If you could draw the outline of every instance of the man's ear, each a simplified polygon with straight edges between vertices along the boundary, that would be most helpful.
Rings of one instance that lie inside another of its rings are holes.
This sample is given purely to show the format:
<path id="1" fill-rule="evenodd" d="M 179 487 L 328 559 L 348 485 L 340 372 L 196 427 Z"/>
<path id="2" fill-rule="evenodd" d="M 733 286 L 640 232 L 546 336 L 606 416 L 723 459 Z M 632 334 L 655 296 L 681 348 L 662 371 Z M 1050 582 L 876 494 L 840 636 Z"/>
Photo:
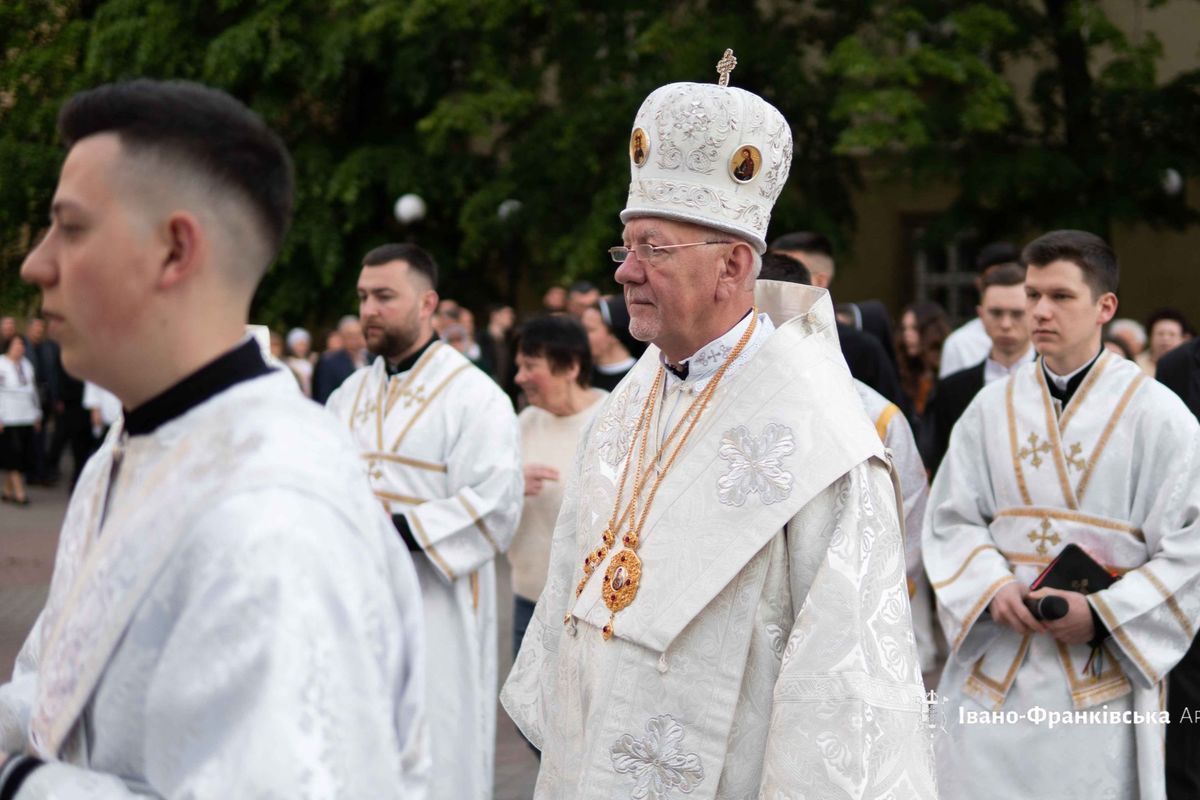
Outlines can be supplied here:
<path id="1" fill-rule="evenodd" d="M 419 318 L 426 319 L 432 318 L 440 299 L 436 290 L 432 289 L 424 290 L 420 300 L 419 311 Z"/>
<path id="2" fill-rule="evenodd" d="M 165 220 L 162 234 L 165 250 L 162 262 L 159 269 L 158 289 L 169 289 L 192 277 L 199 272 L 202 262 L 201 255 L 206 246 L 203 229 L 194 215 L 186 211 L 175 211 Z"/>
<path id="3" fill-rule="evenodd" d="M 1100 296 L 1098 303 L 1099 307 L 1099 323 L 1102 325 L 1107 324 L 1115 316 L 1119 303 L 1116 293 L 1111 292 L 1107 292 Z"/>
<path id="4" fill-rule="evenodd" d="M 724 299 L 753 286 L 754 253 L 749 244 L 742 242 L 737 242 L 727 255 L 722 259 L 721 270 L 718 276 L 717 293 L 717 300 Z"/>

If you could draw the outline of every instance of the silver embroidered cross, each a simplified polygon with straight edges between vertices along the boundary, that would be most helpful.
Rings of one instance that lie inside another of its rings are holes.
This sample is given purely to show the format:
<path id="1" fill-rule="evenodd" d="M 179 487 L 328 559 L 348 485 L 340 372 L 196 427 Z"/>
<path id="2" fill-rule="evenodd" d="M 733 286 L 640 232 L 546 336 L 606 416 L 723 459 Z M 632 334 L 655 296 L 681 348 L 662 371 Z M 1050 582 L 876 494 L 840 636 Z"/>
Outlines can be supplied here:
<path id="1" fill-rule="evenodd" d="M 724 433 L 718 452 L 719 457 L 731 463 L 728 472 L 718 479 L 719 499 L 725 505 L 742 506 L 750 494 L 758 494 L 766 505 L 785 499 L 790 494 L 794 481 L 793 474 L 783 469 L 782 460 L 796 449 L 792 430 L 782 425 L 772 423 L 765 426 L 761 435 L 754 438 L 743 425 Z"/>
<path id="2" fill-rule="evenodd" d="M 633 774 L 636 785 L 630 796 L 633 800 L 666 800 L 674 789 L 689 795 L 704 779 L 704 772 L 698 754 L 682 752 L 683 728 L 670 714 L 652 717 L 646 724 L 644 737 L 636 739 L 630 734 L 622 735 L 610 749 L 614 769 L 619 773 Z"/>

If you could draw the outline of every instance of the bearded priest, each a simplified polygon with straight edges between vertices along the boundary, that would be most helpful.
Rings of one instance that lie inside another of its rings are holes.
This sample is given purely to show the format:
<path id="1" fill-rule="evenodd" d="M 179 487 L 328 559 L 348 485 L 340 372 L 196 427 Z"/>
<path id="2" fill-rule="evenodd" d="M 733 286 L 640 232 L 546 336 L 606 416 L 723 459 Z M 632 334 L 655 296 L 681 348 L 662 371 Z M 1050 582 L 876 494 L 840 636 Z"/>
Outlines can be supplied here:
<path id="1" fill-rule="evenodd" d="M 358 281 L 361 320 L 374 363 L 355 372 L 330 397 L 326 406 L 346 426 L 360 449 L 361 466 L 376 496 L 391 517 L 398 536 L 414 556 L 423 599 L 428 644 L 427 677 L 431 753 L 430 797 L 481 800 L 492 798 L 497 672 L 495 559 L 513 540 L 524 493 L 518 426 L 510 401 L 492 379 L 433 333 L 432 318 L 438 302 L 436 261 L 414 244 L 386 244 L 366 254 Z"/>
<path id="2" fill-rule="evenodd" d="M 831 301 L 824 290 L 765 281 L 755 286 L 772 206 L 787 177 L 792 149 L 790 129 L 779 112 L 759 97 L 727 85 L 734 59 L 727 50 L 718 84 L 670 84 L 651 93 L 637 114 L 629 139 L 630 184 L 622 245 L 610 250 L 630 310 L 632 335 L 653 345 L 616 388 L 584 435 L 553 538 L 548 580 L 500 700 L 542 756 L 536 798 L 675 797 L 933 797 L 931 749 L 922 714 L 923 690 L 911 625 L 898 500 L 880 439 L 865 413 L 838 347 Z"/>

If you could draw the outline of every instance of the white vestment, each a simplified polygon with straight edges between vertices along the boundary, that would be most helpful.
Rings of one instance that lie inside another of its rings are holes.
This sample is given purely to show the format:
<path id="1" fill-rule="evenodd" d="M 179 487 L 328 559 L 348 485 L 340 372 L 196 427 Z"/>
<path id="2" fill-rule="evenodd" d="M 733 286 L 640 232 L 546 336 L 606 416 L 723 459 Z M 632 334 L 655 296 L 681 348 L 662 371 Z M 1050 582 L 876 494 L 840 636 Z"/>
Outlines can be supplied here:
<path id="1" fill-rule="evenodd" d="M 781 326 L 754 338 L 729 370 L 664 482 L 647 519 L 637 554 L 644 564 L 634 602 L 616 615 L 612 640 L 600 636 L 611 614 L 598 593 L 610 554 L 576 597 L 584 555 L 599 547 L 644 398 L 662 367 L 658 349 L 652 346 L 607 400 L 583 439 L 554 535 L 548 580 L 500 700 L 543 757 L 535 797 L 543 800 L 638 798 L 933 797 L 931 750 L 921 711 L 923 692 L 911 628 L 897 500 L 879 438 L 865 415 L 838 347 L 830 302 L 824 290 L 760 280 L 756 286 L 760 308 Z M 650 440 L 659 440 L 728 354 L 744 322 L 691 359 L 688 380 L 667 379 Z"/>
<path id="2" fill-rule="evenodd" d="M 48 761 L 25 780 L 20 799 L 90 800 L 148 795 L 174 798 L 289 797 L 422 798 L 428 757 L 424 718 L 423 639 L 419 590 L 412 563 L 361 477 L 354 448 L 338 424 L 300 395 L 290 374 L 279 371 L 236 384 L 144 435 L 126 436 L 119 422 L 82 472 L 64 521 L 47 605 L 20 653 L 12 682 L 0 687 L 0 751 L 28 751 Z"/>
<path id="3" fill-rule="evenodd" d="M 439 800 L 488 800 L 492 797 L 497 679 L 495 557 L 509 548 L 521 510 L 523 483 L 518 427 L 510 402 L 497 385 L 451 346 L 437 341 L 406 371 L 388 378 L 383 358 L 351 375 L 328 400 L 328 408 L 348 427 L 361 450 L 361 464 L 377 497 L 391 514 L 403 514 L 424 554 L 416 558 L 426 617 L 428 702 L 433 769 L 430 778 L 430 797 Z"/>
<path id="4" fill-rule="evenodd" d="M 1165 675 L 1190 646 L 1200 612 L 1200 427 L 1175 394 L 1143 375 L 1133 363 L 1104 352 L 1062 412 L 1048 391 L 1041 362 L 1027 363 L 1010 378 L 984 387 L 955 426 L 947 454 L 933 484 L 925 529 L 924 556 L 951 651 L 939 688 L 947 733 L 937 736 L 939 785 L 947 797 L 1162 798 L 1164 794 L 1162 711 Z M 999 588 L 1015 579 L 1028 585 L 1068 543 L 1076 543 L 1112 572 L 1124 575 L 1111 588 L 1087 596 L 1111 636 L 1103 643 L 1103 672 L 1096 677 L 1084 669 L 1091 651 L 1087 644 L 1063 645 L 1047 633 L 1023 637 L 993 622 L 985 610 Z M 1081 711 L 1115 713 L 1122 723 L 1098 722 Z M 1051 729 L 1041 712 L 1072 717 Z M 980 721 L 982 712 L 1002 712 L 1008 719 Z M 1125 711 L 1141 715 L 1141 722 L 1121 718 Z"/>
<path id="5" fill-rule="evenodd" d="M 939 366 L 939 379 L 949 375 L 977 364 L 985 359 L 991 351 L 992 343 L 980 319 L 975 317 L 964 324 L 950 334 L 944 341 Z"/>
<path id="6" fill-rule="evenodd" d="M 939 655 L 935 632 L 932 598 L 921 555 L 922 530 L 929 490 L 927 474 L 911 428 L 899 407 L 860 380 L 853 383 L 868 415 L 886 448 L 902 494 L 906 569 L 914 632 L 922 672 L 935 669 Z"/>

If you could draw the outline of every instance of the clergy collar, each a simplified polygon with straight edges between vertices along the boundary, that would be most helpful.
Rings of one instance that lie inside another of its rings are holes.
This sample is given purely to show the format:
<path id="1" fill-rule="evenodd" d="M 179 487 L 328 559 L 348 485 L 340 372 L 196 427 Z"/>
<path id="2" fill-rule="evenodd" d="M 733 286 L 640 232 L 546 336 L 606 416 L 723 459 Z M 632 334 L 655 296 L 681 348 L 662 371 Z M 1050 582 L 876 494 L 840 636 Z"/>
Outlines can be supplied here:
<path id="1" fill-rule="evenodd" d="M 412 369 L 417 362 L 434 343 L 438 341 L 436 334 L 433 334 L 428 341 L 409 356 L 394 365 L 385 358 L 384 361 L 384 367 L 386 374 L 390 377 L 406 372 Z"/>
<path id="2" fill-rule="evenodd" d="M 254 338 L 249 337 L 240 344 L 136 408 L 125 413 L 124 431 L 133 436 L 148 434 L 238 383 L 270 373 L 270 369 L 264 361 L 260 347 Z"/>
<path id="3" fill-rule="evenodd" d="M 1088 363 L 1066 375 L 1060 376 L 1053 372 L 1042 359 L 1042 368 L 1047 380 L 1047 385 L 1051 395 L 1062 402 L 1065 406 L 1101 355 L 1105 352 L 1102 345 L 1096 355 Z"/>
<path id="4" fill-rule="evenodd" d="M 680 381 L 689 380 L 703 380 L 715 374 L 740 339 L 750 323 L 752 308 L 726 333 L 702 347 L 691 356 L 674 365 L 668 362 L 664 354 L 660 354 L 660 360 L 669 373 Z"/>

